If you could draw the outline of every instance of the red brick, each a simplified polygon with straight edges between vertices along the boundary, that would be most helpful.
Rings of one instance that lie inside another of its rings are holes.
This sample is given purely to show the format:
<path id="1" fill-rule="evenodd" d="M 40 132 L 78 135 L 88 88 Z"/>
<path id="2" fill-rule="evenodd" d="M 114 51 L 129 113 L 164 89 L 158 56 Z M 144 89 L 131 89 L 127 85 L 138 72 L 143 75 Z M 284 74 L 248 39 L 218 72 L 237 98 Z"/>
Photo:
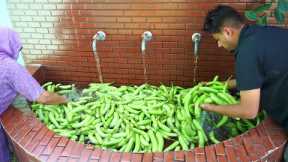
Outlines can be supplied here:
<path id="1" fill-rule="evenodd" d="M 32 153 L 36 156 L 39 156 L 43 150 L 44 150 L 46 146 L 38 145 L 33 151 Z"/>
<path id="2" fill-rule="evenodd" d="M 248 132 L 250 137 L 258 137 L 259 136 L 257 130 L 256 132 L 256 128 L 252 128 L 254 129 L 250 129 L 249 132 Z"/>
<path id="3" fill-rule="evenodd" d="M 261 156 L 262 158 L 267 152 L 267 151 L 264 145 L 260 144 L 255 144 L 254 146 L 254 150 L 256 150 L 255 153 L 256 154 L 258 155 L 258 160 Z"/>
<path id="4" fill-rule="evenodd" d="M 67 162 L 67 161 L 69 157 L 59 157 L 57 162 Z"/>
<path id="5" fill-rule="evenodd" d="M 254 150 L 253 144 L 251 138 L 245 138 L 243 139 L 244 147 L 245 148 L 247 153 L 248 153 L 249 157 L 249 159 L 253 161 L 258 159 L 256 153 L 255 154 L 256 150 Z"/>
<path id="6" fill-rule="evenodd" d="M 177 42 L 163 42 L 163 48 L 177 48 Z"/>
<path id="7" fill-rule="evenodd" d="M 218 143 L 220 144 L 216 144 L 215 147 L 216 155 L 225 155 L 225 151 L 223 143 Z"/>
<path id="8" fill-rule="evenodd" d="M 54 134 L 55 133 L 50 130 L 48 130 L 45 135 L 40 142 L 40 145 L 47 145 L 54 135 Z"/>
<path id="9" fill-rule="evenodd" d="M 232 146 L 243 145 L 243 141 L 241 136 L 237 136 L 235 137 L 230 141 L 226 141 L 228 142 L 224 141 L 224 145 L 225 147 L 228 146 Z"/>
<path id="10" fill-rule="evenodd" d="M 142 161 L 143 153 L 133 153 L 131 158 L 131 162 L 141 162 Z"/>
<path id="11" fill-rule="evenodd" d="M 38 131 L 36 136 L 33 138 L 31 142 L 27 143 L 27 145 L 25 145 L 28 150 L 31 151 L 37 146 L 44 136 L 48 130 L 47 127 L 42 127 L 41 130 Z"/>
<path id="12" fill-rule="evenodd" d="M 110 159 L 111 162 L 119 162 L 121 158 L 121 153 L 119 152 L 112 152 Z"/>
<path id="13" fill-rule="evenodd" d="M 68 144 L 66 145 L 64 151 L 63 151 L 61 156 L 70 156 L 71 153 L 76 143 L 75 141 L 69 140 Z"/>
<path id="14" fill-rule="evenodd" d="M 37 119 L 35 114 L 29 114 L 23 113 L 24 116 L 27 116 L 28 121 L 27 119 L 26 121 L 26 125 L 27 125 L 32 128 L 37 127 L 35 126 L 40 124 L 39 123 L 38 119 Z M 38 71 L 37 70 L 39 70 L 40 69 L 36 69 L 36 70 L 35 74 L 36 73 L 40 72 Z"/>
<path id="15" fill-rule="evenodd" d="M 31 131 L 37 131 L 41 130 L 41 129 L 44 125 L 36 119 L 35 118 L 36 122 L 35 120 L 35 125 L 33 126 L 33 130 Z"/>
<path id="16" fill-rule="evenodd" d="M 153 161 L 157 160 L 162 161 L 164 158 L 163 152 L 156 152 L 154 153 L 153 154 Z"/>
<path id="17" fill-rule="evenodd" d="M 40 158 L 39 159 L 42 161 L 47 161 L 47 160 L 49 157 L 50 156 L 42 155 L 38 157 Z"/>
<path id="18" fill-rule="evenodd" d="M 25 124 L 25 120 L 27 120 L 27 118 L 26 118 L 22 115 L 18 115 L 20 116 L 18 120 L 15 121 L 15 125 L 13 129 L 10 134 L 13 138 L 14 137 L 18 134 L 16 133 L 19 133 L 19 129 L 23 127 Z"/>
<path id="19" fill-rule="evenodd" d="M 225 155 L 218 155 L 217 157 L 217 161 L 220 162 L 228 162 L 228 160 L 227 160 Z"/>
<path id="20" fill-rule="evenodd" d="M 30 143 L 33 138 L 35 137 L 36 133 L 37 132 L 31 131 L 30 130 L 29 134 L 26 135 L 24 139 L 23 137 L 22 139 L 18 141 L 20 145 L 24 146 L 29 143 Z"/>
<path id="21" fill-rule="evenodd" d="M 55 147 L 54 151 L 53 152 L 49 157 L 47 161 L 48 162 L 53 162 L 57 161 L 58 158 L 61 154 L 63 150 L 63 147 Z"/>
<path id="22" fill-rule="evenodd" d="M 52 138 L 45 149 L 42 153 L 42 154 L 49 155 L 50 155 L 56 146 L 59 141 L 59 138 Z"/>
<path id="23" fill-rule="evenodd" d="M 205 152 L 204 148 L 200 148 L 198 147 L 194 149 L 195 154 L 205 154 Z"/>
<path id="24" fill-rule="evenodd" d="M 285 143 L 286 143 L 287 139 L 286 135 L 284 134 L 280 134 L 278 135 L 274 135 L 270 136 L 271 139 L 274 145 L 277 147 Z"/>
<path id="25" fill-rule="evenodd" d="M 89 160 L 89 162 L 99 162 L 99 160 Z"/>
<path id="26" fill-rule="evenodd" d="M 74 158 L 70 157 L 68 161 L 69 162 L 78 162 L 79 159 L 78 158 Z"/>
<path id="27" fill-rule="evenodd" d="M 143 160 L 141 161 L 146 162 L 147 161 L 148 162 L 152 162 L 153 158 L 153 154 L 151 153 L 144 153 L 143 158 Z"/>
<path id="28" fill-rule="evenodd" d="M 183 151 L 175 151 L 175 155 L 174 153 L 175 156 L 174 159 L 180 161 L 184 161 L 185 159 L 185 152 Z"/>
<path id="29" fill-rule="evenodd" d="M 83 150 L 80 157 L 79 162 L 85 162 L 89 160 L 91 153 L 92 155 L 92 150 L 90 149 L 85 148 L 84 150 L 83 148 Z"/>
<path id="30" fill-rule="evenodd" d="M 91 160 L 95 159 L 98 160 L 96 159 L 100 159 L 102 152 L 102 150 L 97 148 L 92 152 L 90 159 L 93 159 Z"/>
<path id="31" fill-rule="evenodd" d="M 268 136 L 263 136 L 262 138 L 261 136 L 263 147 L 264 145 L 267 151 L 272 149 L 276 146 L 274 146 L 272 141 L 270 137 Z"/>
<path id="32" fill-rule="evenodd" d="M 213 146 L 215 145 L 212 145 L 210 146 L 205 147 L 206 160 L 209 161 L 217 161 L 216 156 L 215 150 Z"/>
<path id="33" fill-rule="evenodd" d="M 111 155 L 111 151 L 103 151 L 101 155 L 101 157 L 99 161 L 100 162 L 109 162 L 110 157 Z"/>
<path id="34" fill-rule="evenodd" d="M 258 131 L 259 136 L 267 136 L 267 134 L 264 127 L 263 126 L 262 122 L 261 124 L 259 124 L 256 128 L 257 133 Z"/>
<path id="35" fill-rule="evenodd" d="M 227 146 L 226 148 L 225 146 L 225 151 L 227 156 L 227 160 L 230 162 L 237 162 L 238 160 L 236 159 L 238 159 L 234 151 L 233 147 L 229 146 Z M 237 151 L 236 149 L 235 151 Z"/>
<path id="36" fill-rule="evenodd" d="M 164 161 L 167 162 L 173 162 L 174 158 L 174 151 L 172 152 L 173 151 L 169 152 L 164 152 Z"/>
<path id="37" fill-rule="evenodd" d="M 194 151 L 185 151 L 185 162 L 194 162 L 195 160 L 195 156 Z"/>
<path id="38" fill-rule="evenodd" d="M 59 142 L 58 142 L 57 146 L 66 146 L 69 140 L 67 137 L 61 137 Z"/>
<path id="39" fill-rule="evenodd" d="M 154 22 L 158 23 L 156 22 L 162 22 L 162 18 L 154 17 L 149 17 L 148 19 L 147 17 L 147 22 L 152 23 L 156 23 Z"/>
<path id="40" fill-rule="evenodd" d="M 195 161 L 200 162 L 205 162 L 206 160 L 205 154 L 195 154 Z"/>
<path id="41" fill-rule="evenodd" d="M 14 129 L 15 125 L 16 127 L 16 122 L 14 120 L 17 120 L 13 118 L 17 117 L 16 116 L 16 114 L 15 116 L 16 112 L 15 108 L 11 107 L 9 107 L 7 111 L 5 111 L 1 116 L 2 124 L 3 128 L 7 131 L 5 132 L 8 132 L 10 135 Z M 12 123 L 11 120 L 13 120 Z M 7 117 L 6 115 L 7 113 Z"/>
<path id="42" fill-rule="evenodd" d="M 248 155 L 247 154 L 243 145 L 236 145 L 232 148 L 234 148 L 235 153 L 237 157 L 240 157 L 238 158 L 242 161 L 249 161 Z"/>
<path id="43" fill-rule="evenodd" d="M 71 152 L 70 156 L 74 158 L 80 158 L 81 153 L 84 148 L 84 145 L 79 143 L 76 143 L 73 148 Z"/>
<path id="44" fill-rule="evenodd" d="M 130 153 L 124 152 L 123 154 L 122 152 L 121 162 L 130 162 L 131 160 L 131 158 L 132 154 Z"/>

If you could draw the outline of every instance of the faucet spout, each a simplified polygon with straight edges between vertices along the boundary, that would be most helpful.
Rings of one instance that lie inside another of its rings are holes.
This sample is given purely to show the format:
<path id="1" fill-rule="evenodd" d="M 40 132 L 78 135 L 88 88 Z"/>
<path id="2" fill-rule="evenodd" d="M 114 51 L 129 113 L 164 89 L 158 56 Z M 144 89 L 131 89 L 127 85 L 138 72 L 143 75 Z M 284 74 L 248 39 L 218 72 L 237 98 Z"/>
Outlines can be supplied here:
<path id="1" fill-rule="evenodd" d="M 192 40 L 194 44 L 194 56 L 197 57 L 200 55 L 198 53 L 199 49 L 201 37 L 201 34 L 199 33 L 194 33 L 192 36 Z"/>
<path id="2" fill-rule="evenodd" d="M 106 36 L 106 34 L 102 31 L 98 31 L 93 37 L 92 48 L 94 53 L 97 52 L 97 46 L 96 45 L 97 41 L 101 41 L 105 40 Z"/>
<path id="3" fill-rule="evenodd" d="M 142 35 L 141 50 L 142 53 L 144 53 L 146 49 L 146 45 L 148 41 L 150 41 L 152 38 L 152 33 L 149 31 L 145 31 Z"/>

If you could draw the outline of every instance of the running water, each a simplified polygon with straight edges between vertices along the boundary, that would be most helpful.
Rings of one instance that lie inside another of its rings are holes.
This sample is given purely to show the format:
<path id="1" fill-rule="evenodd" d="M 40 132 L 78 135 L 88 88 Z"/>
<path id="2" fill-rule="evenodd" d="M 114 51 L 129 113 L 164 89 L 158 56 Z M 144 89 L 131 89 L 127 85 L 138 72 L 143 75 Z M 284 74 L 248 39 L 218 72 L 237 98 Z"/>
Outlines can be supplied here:
<path id="1" fill-rule="evenodd" d="M 148 79 L 147 74 L 147 69 L 146 60 L 146 56 L 145 51 L 142 51 L 142 55 L 141 53 L 142 57 L 142 62 L 143 66 L 144 74 L 145 83 L 147 83 Z"/>
<path id="2" fill-rule="evenodd" d="M 97 52 L 94 52 L 94 57 L 96 64 L 98 74 L 100 83 L 103 83 L 102 70 L 101 72 L 100 60 Z"/>
<path id="3" fill-rule="evenodd" d="M 193 85 L 196 85 L 198 81 L 199 72 L 198 65 L 198 56 L 196 56 L 194 60 L 194 68 L 193 73 L 194 71 L 193 80 Z"/>

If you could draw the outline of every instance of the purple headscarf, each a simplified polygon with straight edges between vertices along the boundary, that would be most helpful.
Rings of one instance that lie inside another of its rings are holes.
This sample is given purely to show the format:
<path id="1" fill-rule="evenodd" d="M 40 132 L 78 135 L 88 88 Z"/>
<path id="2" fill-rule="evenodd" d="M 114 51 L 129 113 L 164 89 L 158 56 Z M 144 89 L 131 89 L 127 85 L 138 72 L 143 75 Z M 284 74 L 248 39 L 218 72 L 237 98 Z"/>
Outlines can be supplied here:
<path id="1" fill-rule="evenodd" d="M 0 57 L 9 57 L 15 60 L 17 60 L 18 56 L 19 53 L 22 47 L 22 46 L 19 35 L 15 32 L 8 28 L 6 28 L 0 27 Z"/>

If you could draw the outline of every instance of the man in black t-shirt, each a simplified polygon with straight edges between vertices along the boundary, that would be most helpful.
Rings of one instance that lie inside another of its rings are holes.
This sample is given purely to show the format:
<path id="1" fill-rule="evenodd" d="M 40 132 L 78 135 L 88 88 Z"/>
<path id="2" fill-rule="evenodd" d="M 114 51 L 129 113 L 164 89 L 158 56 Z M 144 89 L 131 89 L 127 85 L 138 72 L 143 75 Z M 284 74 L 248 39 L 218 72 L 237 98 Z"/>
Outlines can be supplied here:
<path id="1" fill-rule="evenodd" d="M 200 106 L 205 110 L 219 113 L 233 117 L 252 119 L 256 117 L 260 107 L 264 109 L 270 117 L 278 123 L 288 132 L 288 49 L 288 29 L 278 27 L 251 25 L 245 25 L 243 17 L 233 8 L 225 5 L 220 5 L 208 12 L 203 27 L 205 32 L 212 34 L 213 38 L 217 41 L 218 47 L 222 47 L 231 52 L 234 53 L 236 62 L 235 67 L 236 79 L 229 82 L 229 87 L 232 88 L 236 87 L 240 92 L 240 103 L 233 105 L 224 105 L 220 106 L 209 104 L 204 104 Z"/>

